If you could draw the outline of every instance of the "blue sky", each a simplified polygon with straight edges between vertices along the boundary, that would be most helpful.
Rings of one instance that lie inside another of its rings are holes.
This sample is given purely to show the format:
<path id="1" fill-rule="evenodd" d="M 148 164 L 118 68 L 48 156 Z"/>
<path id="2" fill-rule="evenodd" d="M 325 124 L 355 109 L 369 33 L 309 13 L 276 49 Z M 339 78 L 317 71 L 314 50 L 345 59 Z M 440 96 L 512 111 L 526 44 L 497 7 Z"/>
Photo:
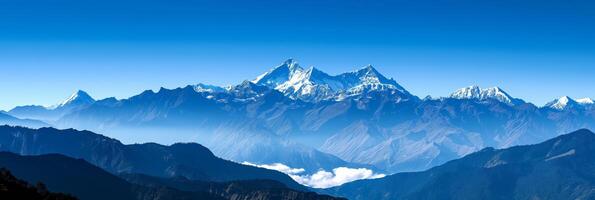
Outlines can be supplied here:
<path id="1" fill-rule="evenodd" d="M 86 90 L 95 98 L 115 97 L 124 98 L 137 94 L 146 89 L 171 88 L 202 82 L 219 85 L 229 85 L 253 78 L 290 57 L 297 59 L 303 66 L 314 66 L 331 74 L 353 70 L 370 63 L 388 77 L 392 77 L 417 96 L 445 96 L 458 88 L 470 85 L 500 86 L 512 95 L 540 105 L 558 96 L 585 97 L 595 98 L 595 3 L 591 1 L 475 1 L 468 0 L 436 1 L 355 1 L 351 0 L 285 1 L 203 1 L 181 0 L 177 1 L 53 0 L 2 0 L 0 6 L 0 109 L 9 109 L 17 105 L 34 104 L 51 105 L 65 98 L 78 89 Z"/>

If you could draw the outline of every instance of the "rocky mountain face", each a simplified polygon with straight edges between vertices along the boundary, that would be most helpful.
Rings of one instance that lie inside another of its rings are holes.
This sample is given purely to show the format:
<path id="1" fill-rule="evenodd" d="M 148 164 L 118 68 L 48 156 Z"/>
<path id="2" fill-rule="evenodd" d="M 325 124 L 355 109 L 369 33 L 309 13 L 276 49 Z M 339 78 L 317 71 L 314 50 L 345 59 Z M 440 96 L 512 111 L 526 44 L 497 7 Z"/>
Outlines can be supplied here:
<path id="1" fill-rule="evenodd" d="M 505 149 L 498 149 L 488 148 L 423 172 L 401 173 L 374 180 L 363 180 L 345 184 L 335 188 L 328 189 L 324 192 L 329 194 L 346 197 L 353 200 L 366 199 L 463 199 L 595 199 L 595 140 L 595 134 L 588 130 L 584 129 L 569 134 L 563 135 L 535 145 L 517 146 Z"/>
<path id="2" fill-rule="evenodd" d="M 58 127 L 85 129 L 115 137 L 128 143 L 152 141 L 162 143 L 173 143 L 181 141 L 197 141 L 211 149 L 216 155 L 239 162 L 248 161 L 253 163 L 268 164 L 278 162 L 312 171 L 322 168 L 327 170 L 342 166 L 359 167 L 373 167 L 392 172 L 424 170 L 489 146 L 501 148 L 538 142 L 581 128 L 595 128 L 595 107 L 589 99 L 561 98 L 554 103 L 541 107 L 514 97 L 498 87 L 483 89 L 475 86 L 459 89 L 448 97 L 421 99 L 407 91 L 393 79 L 387 78 L 372 66 L 367 66 L 358 70 L 337 75 L 329 75 L 315 68 L 304 69 L 294 60 L 289 60 L 253 80 L 225 88 L 201 84 L 173 89 L 163 88 L 156 92 L 150 90 L 126 99 L 107 98 L 65 113 L 51 124 Z"/>

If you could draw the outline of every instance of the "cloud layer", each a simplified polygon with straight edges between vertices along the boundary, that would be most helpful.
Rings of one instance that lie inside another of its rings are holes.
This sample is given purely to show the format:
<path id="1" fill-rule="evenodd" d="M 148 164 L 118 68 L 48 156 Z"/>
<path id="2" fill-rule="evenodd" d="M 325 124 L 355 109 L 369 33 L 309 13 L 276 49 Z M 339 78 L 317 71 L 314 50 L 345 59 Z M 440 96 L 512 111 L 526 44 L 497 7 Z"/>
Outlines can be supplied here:
<path id="1" fill-rule="evenodd" d="M 368 179 L 381 178 L 385 176 L 384 174 L 378 174 L 369 169 L 363 168 L 357 168 L 339 167 L 332 170 L 332 172 L 321 170 L 313 174 L 304 174 L 305 170 L 302 168 L 292 168 L 288 166 L 281 163 L 266 164 L 260 165 L 255 164 L 247 162 L 243 162 L 242 164 L 254 166 L 278 171 L 282 172 L 288 175 L 297 182 L 304 185 L 315 188 L 327 188 L 337 186 L 349 182 L 362 179 Z"/>

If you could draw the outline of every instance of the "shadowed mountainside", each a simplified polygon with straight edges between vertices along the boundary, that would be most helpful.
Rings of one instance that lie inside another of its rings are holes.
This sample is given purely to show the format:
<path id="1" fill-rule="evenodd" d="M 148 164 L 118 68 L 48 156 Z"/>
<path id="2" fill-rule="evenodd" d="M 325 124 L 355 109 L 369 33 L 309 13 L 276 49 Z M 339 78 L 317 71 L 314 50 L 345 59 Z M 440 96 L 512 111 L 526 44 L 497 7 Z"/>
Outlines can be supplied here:
<path id="1" fill-rule="evenodd" d="M 374 199 L 378 200 L 387 199 L 462 199 L 570 199 L 595 199 L 595 150 L 595 134 L 588 130 L 583 129 L 534 145 L 518 146 L 499 150 L 488 148 L 423 172 L 405 173 L 400 173 L 374 180 L 361 180 L 324 190 L 327 194 L 347 197 L 352 200 Z"/>

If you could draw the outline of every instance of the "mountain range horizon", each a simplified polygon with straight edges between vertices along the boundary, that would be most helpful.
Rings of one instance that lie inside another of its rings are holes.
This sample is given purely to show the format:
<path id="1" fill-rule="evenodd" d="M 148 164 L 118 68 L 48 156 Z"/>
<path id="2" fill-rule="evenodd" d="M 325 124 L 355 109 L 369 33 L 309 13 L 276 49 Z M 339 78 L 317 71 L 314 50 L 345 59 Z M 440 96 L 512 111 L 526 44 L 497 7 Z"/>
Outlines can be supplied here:
<path id="1" fill-rule="evenodd" d="M 0 1 L 0 113 L 0 199 L 53 200 L 502 200 L 595 200 L 595 35 L 595 1 L 460 1 L 338 0 L 264 1 L 70 0 Z"/>
<path id="2" fill-rule="evenodd" d="M 525 100 L 521 98 L 512 97 L 499 86 L 491 86 L 482 88 L 478 85 L 469 85 L 452 91 L 450 95 L 445 96 L 433 97 L 429 95 L 423 98 L 483 98 L 491 98 L 491 97 L 481 94 L 482 92 L 501 93 L 506 98 L 511 98 L 503 101 L 510 101 L 510 99 L 517 100 L 532 104 L 539 107 L 545 107 L 554 105 L 558 103 L 557 108 L 559 109 L 564 106 L 557 102 L 564 104 L 569 103 L 576 103 L 585 105 L 594 103 L 594 100 L 586 95 L 581 97 L 573 98 L 565 95 L 551 100 L 540 105 Z M 249 82 L 256 83 L 258 79 L 284 66 L 292 66 L 293 70 L 299 70 L 307 72 L 312 71 L 320 73 L 326 76 L 331 76 L 313 66 L 311 66 L 305 69 L 300 66 L 297 60 L 293 58 L 289 58 L 277 66 L 264 73 Z M 78 89 L 69 97 L 55 104 L 49 105 L 39 105 L 50 109 L 58 107 L 81 94 L 87 100 L 95 100 L 86 90 Z M 226 90 L 234 86 L 233 85 L 223 86 L 212 85 L 203 83 L 188 84 L 187 86 L 192 86 L 199 90 L 209 91 Z M 361 68 L 337 75 L 335 76 L 340 76 L 344 74 L 372 70 L 380 76 L 384 78 L 384 77 L 371 63 Z M 166 88 L 162 87 L 157 90 L 150 90 L 153 92 L 158 92 L 163 89 L 170 90 L 175 88 Z M 404 90 L 393 78 L 388 78 Z M 106 97 L 99 100 L 111 99 L 118 99 L 114 97 Z M 31 104 L 27 106 L 39 106 Z M 148 90 L 138 92 L 147 92 Z M 14 109 L 12 108 L 6 111 Z M 183 86 L 177 88 L 182 88 Z M 24 105 L 19 105 L 19 107 Z"/>
<path id="3" fill-rule="evenodd" d="M 511 95 L 499 87 L 483 88 L 472 86 L 461 88 L 446 97 L 433 98 L 429 97 L 421 98 L 411 93 L 394 79 L 386 77 L 371 65 L 356 70 L 335 75 L 330 75 L 313 67 L 302 68 L 295 59 L 289 59 L 250 81 L 246 80 L 237 85 L 225 87 L 201 84 L 189 85 L 172 89 L 146 90 L 134 96 L 124 99 L 108 98 L 96 100 L 81 89 L 54 106 L 19 106 L 4 113 L 6 122 L 15 125 L 48 126 L 89 130 L 115 138 L 127 144 L 150 142 L 169 144 L 180 142 L 198 142 L 205 145 L 218 156 L 241 163 L 245 162 L 261 166 L 269 166 L 278 163 L 289 168 L 303 169 L 308 173 L 338 169 L 343 167 L 369 169 L 374 172 L 365 175 L 424 170 L 489 146 L 499 148 L 535 143 L 577 129 L 595 127 L 595 105 L 590 98 L 573 99 L 565 96 L 554 100 L 540 107 Z"/>

